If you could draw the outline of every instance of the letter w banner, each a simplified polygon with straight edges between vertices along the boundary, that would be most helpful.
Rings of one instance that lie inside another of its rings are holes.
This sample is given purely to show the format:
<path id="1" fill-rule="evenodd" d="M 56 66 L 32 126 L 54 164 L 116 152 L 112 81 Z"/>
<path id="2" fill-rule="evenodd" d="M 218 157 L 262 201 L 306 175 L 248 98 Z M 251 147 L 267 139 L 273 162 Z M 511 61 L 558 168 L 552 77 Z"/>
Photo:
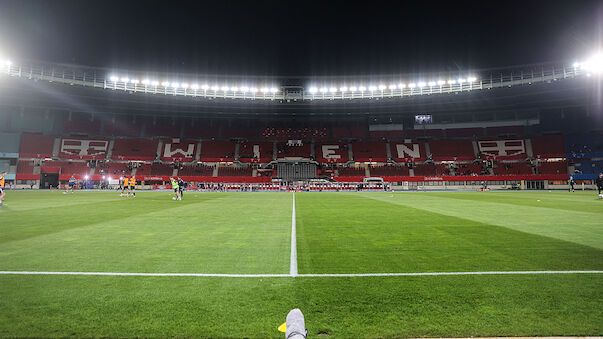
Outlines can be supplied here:
<path id="1" fill-rule="evenodd" d="M 187 144 L 185 143 L 172 144 L 168 143 L 164 144 L 163 158 L 167 158 L 171 160 L 180 159 L 191 159 L 194 157 L 195 147 L 196 144 L 191 142 Z"/>
<path id="2" fill-rule="evenodd" d="M 106 154 L 108 146 L 108 141 L 104 140 L 92 140 L 70 139 L 61 139 L 61 152 L 68 155 L 84 157 L 89 156 L 87 157 L 101 156 Z"/>
<path id="3" fill-rule="evenodd" d="M 486 156 L 497 157 L 516 156 L 525 153 L 525 145 L 524 140 L 518 139 L 520 140 L 504 140 L 482 141 L 478 141 L 479 151 Z"/>

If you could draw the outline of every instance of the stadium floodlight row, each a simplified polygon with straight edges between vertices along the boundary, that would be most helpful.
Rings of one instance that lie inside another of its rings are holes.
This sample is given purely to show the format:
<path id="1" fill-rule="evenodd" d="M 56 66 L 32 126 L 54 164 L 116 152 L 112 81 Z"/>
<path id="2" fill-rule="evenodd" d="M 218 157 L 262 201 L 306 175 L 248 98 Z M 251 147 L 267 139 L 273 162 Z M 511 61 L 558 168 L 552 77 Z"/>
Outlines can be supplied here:
<path id="1" fill-rule="evenodd" d="M 535 84 L 601 73 L 603 66 L 601 53 L 583 62 L 537 64 L 479 71 L 462 74 L 444 74 L 418 76 L 419 80 L 401 81 L 400 79 L 413 77 L 391 77 L 386 81 L 367 80 L 363 81 L 352 80 L 348 77 L 325 78 L 317 81 L 328 85 L 304 87 L 300 83 L 273 85 L 279 78 L 257 78 L 253 81 L 265 83 L 264 85 L 248 84 L 238 81 L 239 84 L 227 84 L 222 80 L 207 81 L 179 80 L 157 80 L 171 77 L 162 73 L 151 76 L 146 73 L 128 71 L 116 72 L 108 72 L 104 69 L 58 64 L 16 64 L 7 60 L 3 64 L 0 74 L 29 79 L 137 93 L 213 98 L 264 100 L 283 102 L 294 101 L 398 98 L 411 96 L 454 93 Z M 197 79 L 202 77 L 195 75 L 185 75 L 176 78 Z"/>

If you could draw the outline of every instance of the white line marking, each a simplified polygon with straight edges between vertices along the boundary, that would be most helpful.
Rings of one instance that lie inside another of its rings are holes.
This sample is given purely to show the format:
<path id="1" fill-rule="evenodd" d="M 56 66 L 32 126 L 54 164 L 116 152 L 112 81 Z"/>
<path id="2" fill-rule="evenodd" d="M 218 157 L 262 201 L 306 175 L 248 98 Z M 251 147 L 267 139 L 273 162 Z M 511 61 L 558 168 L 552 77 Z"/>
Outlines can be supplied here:
<path id="1" fill-rule="evenodd" d="M 291 233 L 291 242 L 290 265 L 290 271 L 289 275 L 293 277 L 298 276 L 297 254 L 296 229 L 296 215 L 295 196 L 295 192 L 293 192 L 293 205 L 292 210 Z"/>
<path id="2" fill-rule="evenodd" d="M 369 273 L 347 274 L 297 274 L 294 277 L 322 278 L 335 277 L 385 277 L 408 276 L 456 276 L 479 275 L 531 275 L 554 274 L 603 274 L 603 270 L 573 270 L 571 271 L 489 271 L 467 272 L 432 272 L 398 273 Z M 59 272 L 37 271 L 0 271 L 0 275 L 69 275 L 92 276 L 132 276 L 155 277 L 220 277 L 243 278 L 270 278 L 293 277 L 292 274 L 223 274 L 201 273 L 142 273 L 120 272 Z"/>

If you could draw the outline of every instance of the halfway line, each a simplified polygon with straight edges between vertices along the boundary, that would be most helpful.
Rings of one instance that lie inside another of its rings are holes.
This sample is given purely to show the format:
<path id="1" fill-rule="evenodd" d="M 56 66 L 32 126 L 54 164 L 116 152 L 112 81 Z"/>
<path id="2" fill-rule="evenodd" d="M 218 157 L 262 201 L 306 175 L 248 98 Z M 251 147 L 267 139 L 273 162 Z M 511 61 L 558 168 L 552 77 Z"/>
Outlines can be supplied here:
<path id="1" fill-rule="evenodd" d="M 221 277 L 244 278 L 276 278 L 291 277 L 310 278 L 315 277 L 319 278 L 338 277 L 380 277 L 403 276 L 456 276 L 479 275 L 531 275 L 554 274 L 602 274 L 603 270 L 575 270 L 571 271 L 495 271 L 461 272 L 427 272 L 405 273 L 369 273 L 347 274 L 298 274 L 294 275 L 290 274 L 223 274 L 201 273 L 140 273 L 118 272 L 61 272 L 39 271 L 0 271 L 0 275 L 67 275 L 90 276 L 132 276 L 155 277 Z"/>
<path id="2" fill-rule="evenodd" d="M 290 265 L 290 271 L 289 276 L 298 276 L 297 256 L 296 235 L 296 217 L 295 196 L 295 192 L 293 192 L 293 205 L 292 210 L 291 233 L 291 242 Z"/>

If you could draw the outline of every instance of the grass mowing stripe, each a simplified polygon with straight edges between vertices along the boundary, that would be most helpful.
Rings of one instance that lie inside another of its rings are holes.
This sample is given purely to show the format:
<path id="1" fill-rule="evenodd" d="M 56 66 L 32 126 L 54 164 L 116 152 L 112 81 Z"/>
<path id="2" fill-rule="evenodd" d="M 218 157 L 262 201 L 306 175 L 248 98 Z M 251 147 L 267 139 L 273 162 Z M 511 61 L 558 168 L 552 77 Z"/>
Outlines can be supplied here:
<path id="1" fill-rule="evenodd" d="M 281 277 L 285 278 L 304 277 L 320 278 L 341 277 L 406 277 L 429 276 L 454 276 L 477 275 L 528 275 L 551 274 L 603 274 L 602 270 L 571 270 L 567 271 L 504 271 L 460 272 L 420 272 L 398 273 L 359 273 L 343 274 L 339 273 L 331 274 L 264 274 L 232 274 L 210 273 L 154 273 L 114 272 L 62 272 L 40 271 L 0 271 L 0 275 L 55 275 L 78 276 L 128 276 L 151 277 L 220 277 L 243 278 L 268 278 Z"/>

